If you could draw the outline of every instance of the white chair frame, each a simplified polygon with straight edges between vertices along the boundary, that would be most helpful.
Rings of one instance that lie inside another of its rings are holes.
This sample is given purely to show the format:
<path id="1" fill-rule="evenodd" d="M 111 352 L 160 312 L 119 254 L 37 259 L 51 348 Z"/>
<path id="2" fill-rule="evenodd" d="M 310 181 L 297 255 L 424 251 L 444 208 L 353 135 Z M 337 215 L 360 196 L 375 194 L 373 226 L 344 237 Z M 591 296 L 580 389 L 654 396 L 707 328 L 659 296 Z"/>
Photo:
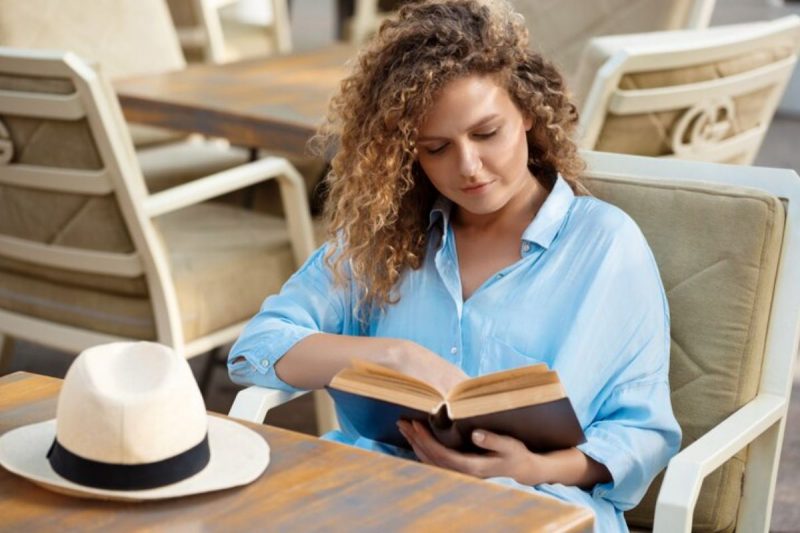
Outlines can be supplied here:
<path id="1" fill-rule="evenodd" d="M 800 338 L 800 282 L 797 278 L 800 266 L 800 177 L 792 170 L 722 165 L 697 161 L 667 160 L 618 154 L 583 151 L 589 169 L 583 174 L 588 178 L 664 181 L 746 187 L 765 191 L 787 201 L 784 238 L 770 317 L 762 373 L 756 397 L 670 460 L 657 502 L 654 529 L 655 533 L 691 532 L 693 513 L 703 479 L 740 450 L 749 446 L 742 498 L 739 508 L 737 529 L 741 531 L 768 531 L 778 466 L 794 372 L 794 363 Z M 238 393 L 228 416 L 258 423 L 262 422 L 270 409 L 304 394 L 250 387 Z"/>
<path id="2" fill-rule="evenodd" d="M 188 28 L 177 28 L 178 38 L 183 46 L 202 46 L 206 60 L 215 63 L 223 63 L 231 60 L 227 54 L 220 10 L 227 6 L 237 3 L 240 0 L 191 0 L 199 20 L 199 26 Z M 287 0 L 261 0 L 269 3 L 272 13 L 272 25 L 273 40 L 276 52 L 283 54 L 292 52 L 292 41 L 291 28 Z"/>
<path id="3" fill-rule="evenodd" d="M 582 106 L 580 122 L 580 147 L 592 150 L 597 144 L 607 114 L 621 115 L 686 109 L 676 125 L 671 138 L 673 154 L 666 157 L 722 162 L 741 155 L 744 165 L 754 160 L 797 61 L 797 51 L 800 44 L 800 17 L 792 15 L 771 22 L 715 27 L 704 30 L 687 32 L 655 32 L 648 34 L 602 37 L 591 40 L 583 56 L 591 57 L 591 49 L 609 49 L 615 51 L 598 71 Z M 784 59 L 740 74 L 698 83 L 648 89 L 626 90 L 617 88 L 621 78 L 628 73 L 675 69 L 719 61 L 778 42 L 788 42 L 795 51 Z M 723 140 L 729 130 L 734 112 L 734 97 L 767 87 L 771 90 L 763 107 L 758 126 Z M 584 63 L 579 69 L 590 68 Z M 690 143 L 682 141 L 688 136 Z"/>
<path id="4" fill-rule="evenodd" d="M 145 276 L 153 308 L 157 341 L 171 347 L 187 359 L 235 340 L 247 322 L 243 321 L 185 343 L 176 293 L 167 257 L 153 223 L 155 217 L 270 179 L 278 180 L 294 257 L 297 264 L 302 264 L 316 247 L 303 178 L 287 160 L 276 157 L 268 157 L 153 194 L 147 192 L 121 111 L 111 85 L 73 53 L 0 48 L 0 72 L 34 76 L 48 76 L 69 79 L 75 84 L 76 92 L 68 95 L 35 94 L 0 90 L 0 113 L 75 120 L 85 117 L 91 128 L 103 165 L 100 171 L 52 169 L 22 165 L 0 165 L 0 183 L 39 189 L 102 195 L 114 191 L 136 251 L 130 254 L 87 251 L 31 242 L 0 234 L 0 255 L 34 264 L 91 273 L 128 277 Z M 136 340 L 56 323 L 0 309 L 0 347 L 8 346 L 7 338 L 20 338 L 58 349 L 76 353 L 101 343 Z M 322 431 L 331 428 L 330 403 L 317 402 Z M 2 146 L 3 157 L 11 157 L 11 144 Z"/>

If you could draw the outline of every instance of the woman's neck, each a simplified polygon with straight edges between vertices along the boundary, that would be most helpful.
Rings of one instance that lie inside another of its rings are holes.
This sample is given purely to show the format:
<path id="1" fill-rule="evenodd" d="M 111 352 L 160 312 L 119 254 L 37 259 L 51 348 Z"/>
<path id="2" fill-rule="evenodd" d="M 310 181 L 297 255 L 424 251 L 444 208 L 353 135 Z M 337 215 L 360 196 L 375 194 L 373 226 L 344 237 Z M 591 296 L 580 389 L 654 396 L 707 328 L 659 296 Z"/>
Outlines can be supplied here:
<path id="1" fill-rule="evenodd" d="M 537 179 L 533 178 L 522 186 L 504 206 L 494 212 L 485 214 L 478 214 L 472 213 L 456 205 L 452 224 L 457 228 L 465 232 L 483 234 L 504 233 L 517 230 L 521 233 L 531 222 L 547 197 L 548 191 Z"/>

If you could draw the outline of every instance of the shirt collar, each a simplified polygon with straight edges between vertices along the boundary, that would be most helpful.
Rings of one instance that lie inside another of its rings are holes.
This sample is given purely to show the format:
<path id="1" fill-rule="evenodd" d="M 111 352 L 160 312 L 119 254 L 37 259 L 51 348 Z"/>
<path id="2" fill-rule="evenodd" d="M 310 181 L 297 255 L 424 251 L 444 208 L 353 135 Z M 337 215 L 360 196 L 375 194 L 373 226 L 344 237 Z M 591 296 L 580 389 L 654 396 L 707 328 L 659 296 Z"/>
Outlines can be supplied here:
<path id="1" fill-rule="evenodd" d="M 442 228 L 449 226 L 449 219 L 452 206 L 452 202 L 443 196 L 439 196 L 435 201 L 429 215 L 429 219 L 428 230 L 438 222 L 442 220 Z"/>
<path id="2" fill-rule="evenodd" d="M 522 235 L 522 240 L 538 244 L 546 249 L 551 245 L 564 221 L 575 196 L 569 184 L 559 175 L 550 193 L 534 218 L 524 231 Z M 441 220 L 443 230 L 448 227 L 452 206 L 452 202 L 440 195 L 434 203 L 429 216 L 428 230 Z"/>
<path id="3" fill-rule="evenodd" d="M 521 239 L 535 243 L 546 249 L 552 244 L 568 213 L 575 195 L 570 186 L 559 174 L 551 191 L 532 221 L 524 231 Z"/>

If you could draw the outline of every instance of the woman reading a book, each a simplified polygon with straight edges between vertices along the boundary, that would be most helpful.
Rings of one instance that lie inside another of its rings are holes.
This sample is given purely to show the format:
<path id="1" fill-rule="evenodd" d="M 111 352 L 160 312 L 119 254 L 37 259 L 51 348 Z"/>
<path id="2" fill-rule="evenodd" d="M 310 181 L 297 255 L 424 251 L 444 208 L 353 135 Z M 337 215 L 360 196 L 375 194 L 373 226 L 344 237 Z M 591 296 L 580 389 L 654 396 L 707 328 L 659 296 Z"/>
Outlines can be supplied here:
<path id="1" fill-rule="evenodd" d="M 333 157 L 327 183 L 326 215 L 330 238 L 275 295 L 268 298 L 231 350 L 228 370 L 234 382 L 289 390 L 322 388 L 355 358 L 378 363 L 426 381 L 443 392 L 467 377 L 543 362 L 559 373 L 587 439 L 583 445 L 544 454 L 534 453 L 512 437 L 475 430 L 472 441 L 488 453 L 471 455 L 443 447 L 421 424 L 398 423 L 412 450 L 389 447 L 364 438 L 340 415 L 341 429 L 328 438 L 397 455 L 408 454 L 426 462 L 592 507 L 600 531 L 626 530 L 622 512 L 637 504 L 653 478 L 680 446 L 680 429 L 672 414 L 668 382 L 670 336 L 667 303 L 654 259 L 640 230 L 624 212 L 586 194 L 576 179 L 583 166 L 571 137 L 578 119 L 558 70 L 529 48 L 523 21 L 502 1 L 444 0 L 412 3 L 386 24 L 362 52 L 331 104 L 328 120 L 317 140 Z"/>

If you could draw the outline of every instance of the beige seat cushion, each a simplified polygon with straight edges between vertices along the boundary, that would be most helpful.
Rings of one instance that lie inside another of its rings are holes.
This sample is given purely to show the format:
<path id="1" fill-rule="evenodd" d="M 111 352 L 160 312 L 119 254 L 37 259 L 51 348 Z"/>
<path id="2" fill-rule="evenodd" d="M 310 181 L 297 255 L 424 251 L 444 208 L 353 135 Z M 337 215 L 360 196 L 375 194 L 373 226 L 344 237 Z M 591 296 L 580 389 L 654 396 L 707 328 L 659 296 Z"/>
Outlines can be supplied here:
<path id="1" fill-rule="evenodd" d="M 132 123 L 128 123 L 128 129 L 134 145 L 137 149 L 175 142 L 183 140 L 187 137 L 187 134 L 175 130 L 171 130 L 142 124 Z"/>
<path id="2" fill-rule="evenodd" d="M 168 144 L 142 149 L 137 152 L 137 156 L 148 190 L 152 193 L 162 190 L 248 162 L 249 156 L 245 149 L 231 147 L 217 141 L 193 140 Z"/>
<path id="3" fill-rule="evenodd" d="M 185 337 L 188 341 L 244 320 L 255 314 L 266 295 L 277 291 L 296 268 L 284 224 L 281 220 L 221 204 L 205 203 L 159 217 L 156 222 L 168 253 L 181 311 Z M 101 290 L 78 283 L 58 283 L 35 275 L 36 271 L 0 270 L 0 307 L 53 321 L 117 335 L 153 340 L 156 336 L 150 301 L 146 294 L 120 291 L 117 286 L 110 290 Z M 147 290 L 140 278 L 138 288 Z"/>
<path id="4" fill-rule="evenodd" d="M 659 183 L 616 182 L 594 179 L 586 182 L 595 195 L 620 207 L 633 217 L 647 238 L 658 264 L 668 297 L 671 317 L 671 357 L 670 380 L 673 408 L 684 433 L 682 447 L 687 446 L 755 396 L 760 375 L 767 325 L 784 225 L 784 208 L 777 198 L 759 192 L 730 187 L 710 189 L 695 185 L 686 187 Z M 739 502 L 746 450 L 734 456 L 704 482 L 694 516 L 694 531 L 733 531 Z M 625 517 L 633 527 L 651 527 L 655 501 L 661 482 L 660 476 L 650 488 L 643 502 Z"/>
<path id="5" fill-rule="evenodd" d="M 185 338 L 190 340 L 247 319 L 254 315 L 267 295 L 278 292 L 281 286 L 297 268 L 294 259 L 285 226 L 282 220 L 222 204 L 205 203 L 158 218 L 157 222 L 168 250 L 180 306 Z"/>

